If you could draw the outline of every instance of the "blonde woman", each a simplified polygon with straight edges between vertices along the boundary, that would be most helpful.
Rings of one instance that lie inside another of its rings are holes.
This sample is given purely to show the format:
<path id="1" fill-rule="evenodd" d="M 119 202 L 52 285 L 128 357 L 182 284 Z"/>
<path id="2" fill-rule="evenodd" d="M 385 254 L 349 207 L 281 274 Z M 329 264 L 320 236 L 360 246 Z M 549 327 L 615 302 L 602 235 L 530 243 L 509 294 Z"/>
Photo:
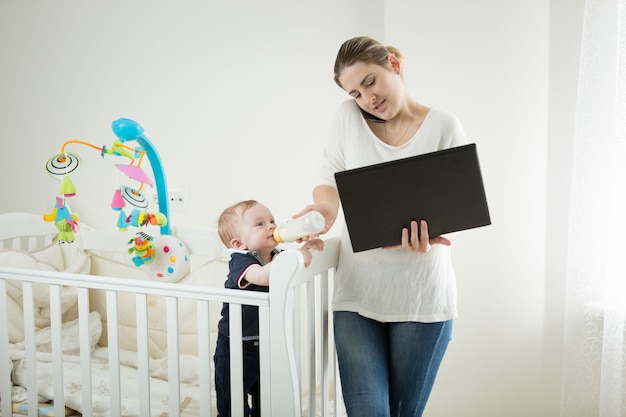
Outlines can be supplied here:
<path id="1" fill-rule="evenodd" d="M 349 417 L 416 417 L 422 415 L 452 333 L 452 321 L 456 316 L 456 280 L 451 260 L 450 240 L 443 236 L 429 237 L 427 222 L 413 222 L 410 227 L 398 230 L 401 246 L 353 253 L 346 227 L 342 232 L 339 263 L 336 275 L 333 302 L 334 329 L 344 401 Z M 402 75 L 403 57 L 400 51 L 367 37 L 356 37 L 341 44 L 335 63 L 334 74 L 335 83 L 350 95 L 350 99 L 341 104 L 331 125 L 330 133 L 313 193 L 314 203 L 304 208 L 297 216 L 312 210 L 321 211 L 326 221 L 325 233 L 335 222 L 340 203 L 334 179 L 335 172 L 412 156 L 466 144 L 464 131 L 458 119 L 447 112 L 430 108 L 414 99 L 406 87 Z"/>

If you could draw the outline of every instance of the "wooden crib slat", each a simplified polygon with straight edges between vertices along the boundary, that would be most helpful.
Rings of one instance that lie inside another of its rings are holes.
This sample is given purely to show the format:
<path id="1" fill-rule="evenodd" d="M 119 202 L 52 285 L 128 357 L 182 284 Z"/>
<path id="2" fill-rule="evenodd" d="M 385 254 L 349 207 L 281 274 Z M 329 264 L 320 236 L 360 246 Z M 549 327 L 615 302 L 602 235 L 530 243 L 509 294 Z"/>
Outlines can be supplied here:
<path id="1" fill-rule="evenodd" d="M 212 383 L 210 376 L 211 359 L 209 355 L 202 354 L 202 352 L 210 352 L 210 313 L 208 301 L 199 300 L 196 302 L 197 310 L 198 340 L 198 352 L 199 390 L 203 393 L 208 393 L 212 392 Z M 200 415 L 212 417 L 211 400 L 211 395 L 201 395 L 199 399 Z"/>
<path id="2" fill-rule="evenodd" d="M 167 332 L 168 362 L 168 374 L 170 397 L 170 416 L 175 417 L 180 417 L 180 385 L 179 346 L 178 336 L 179 332 L 178 307 L 178 298 L 169 296 L 166 300 Z"/>
<path id="3" fill-rule="evenodd" d="M 31 236 L 28 238 L 27 249 L 29 251 L 31 251 L 41 246 L 40 241 L 42 241 L 42 239 L 36 236 Z"/>
<path id="4" fill-rule="evenodd" d="M 306 283 L 307 298 L 306 303 L 307 321 L 306 325 L 307 333 L 307 347 L 306 351 L 308 354 L 306 360 L 308 380 L 307 385 L 305 388 L 309 393 L 308 398 L 309 403 L 308 408 L 312 417 L 316 415 L 316 342 L 315 307 L 315 280 L 311 280 Z"/>
<path id="5" fill-rule="evenodd" d="M 111 402 L 110 411 L 111 417 L 121 417 L 121 388 L 119 342 L 118 333 L 118 303 L 117 292 L 112 290 L 106 290 L 107 320 L 107 340 L 110 378 L 109 391 Z"/>
<path id="6" fill-rule="evenodd" d="M 88 405 L 92 404 L 92 399 L 91 360 L 91 347 L 89 323 L 89 293 L 87 288 L 80 287 L 77 289 L 78 303 L 79 325 L 79 341 L 80 351 L 82 394 L 83 404 Z M 82 414 L 83 417 L 91 417 L 93 413 L 92 407 L 83 407 Z"/>
<path id="7" fill-rule="evenodd" d="M 33 284 L 30 282 L 22 282 L 23 303 L 24 315 L 24 337 L 26 357 L 27 382 L 28 386 L 37 386 L 36 352 L 35 335 L 34 309 L 33 290 Z M 27 397 L 29 403 L 34 404 L 38 402 L 37 390 L 28 390 Z M 37 417 L 38 411 L 33 407 L 28 409 L 28 417 Z"/>
<path id="8" fill-rule="evenodd" d="M 285 311 L 293 311 L 292 318 L 293 321 L 291 325 L 293 333 L 292 337 L 293 341 L 295 359 L 297 380 L 300 381 L 302 377 L 302 356 L 303 348 L 302 337 L 303 325 L 302 308 L 295 308 L 292 306 L 287 306 Z M 296 303 L 297 306 L 306 295 L 305 286 L 299 285 L 301 286 L 295 286 L 290 290 L 292 299 L 291 303 Z M 300 395 L 302 395 L 304 388 L 301 386 Z M 285 318 L 289 320 L 290 316 Z"/>
<path id="9" fill-rule="evenodd" d="M 11 398 L 11 386 L 10 373 L 11 362 L 9 359 L 9 332 L 7 326 L 0 326 L 0 392 L 0 398 Z M 6 282 L 3 278 L 0 282 L 0 310 L 1 314 L 0 317 L 6 317 L 8 320 L 7 301 L 7 291 Z M 0 411 L 1 415 L 11 415 L 11 403 L 8 401 L 2 401 Z M 1 359 L 2 358 L 7 358 L 7 360 Z"/>
<path id="10" fill-rule="evenodd" d="M 140 415 L 145 416 L 151 415 L 150 404 L 149 358 L 147 314 L 147 295 L 142 293 L 137 293 L 135 297 L 136 301 L 137 347 L 138 371 L 139 394 L 140 392 L 139 407 Z"/>
<path id="11" fill-rule="evenodd" d="M 54 392 L 54 401 L 55 415 L 63 415 L 65 411 L 64 384 L 63 373 L 63 350 L 61 333 L 62 321 L 60 286 L 56 285 L 50 285 L 50 316 L 51 321 L 50 326 L 51 332 L 52 364 Z"/>
<path id="12" fill-rule="evenodd" d="M 231 302 L 229 304 L 229 331 L 230 341 L 229 346 L 230 350 L 231 394 L 231 415 L 234 417 L 244 417 L 244 412 L 243 403 L 241 400 L 243 397 L 243 348 L 241 342 L 234 343 L 233 341 L 242 341 L 242 305 Z"/>
<path id="13" fill-rule="evenodd" d="M 329 336 L 331 329 L 328 325 L 329 307 L 328 298 L 328 272 L 326 271 L 321 274 L 319 281 L 319 287 L 320 297 L 318 298 L 319 314 L 318 320 L 320 327 L 321 357 L 321 374 L 322 387 L 330 387 L 329 362 Z M 323 389 L 321 393 L 321 412 L 322 417 L 326 417 L 330 416 L 330 389 Z"/>
<path id="14" fill-rule="evenodd" d="M 271 393 L 270 378 L 270 352 L 271 346 L 269 320 L 269 307 L 259 307 L 259 346 L 260 368 L 260 396 L 262 399 L 269 398 Z M 267 401 L 261 401 L 261 415 L 264 416 L 271 415 L 271 404 Z"/>

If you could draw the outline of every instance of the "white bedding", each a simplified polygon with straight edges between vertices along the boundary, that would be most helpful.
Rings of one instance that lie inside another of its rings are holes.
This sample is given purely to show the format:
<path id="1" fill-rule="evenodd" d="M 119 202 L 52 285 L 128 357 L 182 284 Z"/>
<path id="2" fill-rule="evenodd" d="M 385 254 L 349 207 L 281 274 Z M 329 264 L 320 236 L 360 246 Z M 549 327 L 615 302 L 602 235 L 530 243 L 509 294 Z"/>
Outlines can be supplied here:
<path id="1" fill-rule="evenodd" d="M 96 312 L 91 312 L 89 318 L 90 336 L 93 350 L 92 355 L 92 387 L 93 407 L 92 411 L 94 416 L 104 416 L 109 415 L 110 380 L 109 376 L 108 349 L 96 346 L 97 341 L 100 337 L 101 328 L 100 315 Z M 78 341 L 78 320 L 65 323 L 62 327 L 64 360 L 63 371 L 66 407 L 82 413 L 82 392 L 81 371 Z M 135 352 L 120 351 L 120 365 L 122 405 L 122 416 L 140 416 L 139 404 L 137 400 L 140 396 L 138 379 L 137 356 Z M 50 329 L 46 328 L 36 333 L 38 396 L 44 402 L 53 399 L 52 372 L 50 344 Z M 150 360 L 151 415 L 164 416 L 169 415 L 169 386 L 167 380 L 167 357 L 159 360 Z M 181 354 L 180 363 L 181 392 L 180 394 L 182 415 L 197 415 L 194 409 L 198 396 L 197 378 L 197 357 Z M 12 403 L 26 401 L 26 386 L 25 351 L 21 342 L 10 346 L 10 358 L 13 363 L 12 381 L 14 385 Z"/>
<path id="2" fill-rule="evenodd" d="M 55 242 L 37 251 L 30 252 L 14 249 L 0 249 L 0 265 L 8 267 L 48 271 L 66 272 L 80 274 L 89 274 L 91 266 L 91 259 L 85 252 L 70 248 L 63 249 Z M 9 340 L 12 344 L 24 339 L 23 326 L 22 289 L 18 282 L 8 281 L 7 286 L 8 297 L 7 302 L 7 316 L 14 318 L 9 325 Z M 41 329 L 50 325 L 50 303 L 49 286 L 44 284 L 33 284 L 34 314 L 36 329 Z M 76 287 L 62 287 L 60 292 L 61 298 L 61 309 L 63 322 L 77 317 L 77 306 Z"/>
<path id="3" fill-rule="evenodd" d="M 150 354 L 153 358 L 161 358 L 167 355 L 167 313 L 164 296 L 149 295 L 147 299 L 148 327 L 148 343 Z M 117 328 L 120 348 L 132 351 L 137 350 L 136 313 L 135 294 L 118 292 L 118 309 Z M 181 354 L 197 355 L 198 339 L 196 301 L 182 298 L 178 301 L 179 327 L 179 349 Z M 177 282 L 180 284 L 216 288 L 223 288 L 228 271 L 227 262 L 215 261 L 196 268 L 190 273 Z M 115 261 L 95 254 L 91 254 L 91 275 L 127 278 L 143 281 L 151 280 L 142 269 Z M 103 324 L 103 332 L 98 345 L 107 346 L 106 324 L 107 320 L 106 303 L 106 292 L 102 290 L 90 290 L 90 309 L 100 312 Z M 217 336 L 217 324 L 221 315 L 221 303 L 211 302 L 210 307 L 210 324 L 211 340 L 215 341 Z M 211 345 L 211 357 L 213 356 L 214 342 Z"/>
<path id="4" fill-rule="evenodd" d="M 80 361 L 76 287 L 61 287 L 62 339 L 64 357 L 65 406 L 80 413 L 82 409 L 82 387 Z M 93 273 L 92 256 L 71 247 L 63 247 L 56 242 L 39 250 L 30 252 L 14 249 L 0 249 L 0 265 L 17 268 L 85 274 Z M 26 388 L 27 382 L 23 327 L 22 288 L 19 282 L 7 281 L 7 312 L 9 317 L 13 317 L 9 327 L 10 359 L 12 363 L 12 403 L 21 403 L 27 400 Z M 40 402 L 45 403 L 53 398 L 51 355 L 49 285 L 33 284 L 36 334 L 38 393 Z M 104 318 L 97 310 L 99 306 L 105 311 L 98 293 L 91 297 L 93 304 L 89 319 L 90 337 L 92 349 L 92 378 L 93 416 L 109 416 L 109 387 L 108 348 L 97 345 L 102 339 Z M 150 359 L 151 415 L 165 416 L 169 415 L 169 395 L 167 359 L 159 336 L 158 350 L 151 345 L 151 354 L 162 359 Z M 137 354 L 129 350 L 120 350 L 120 365 L 122 405 L 122 416 L 139 416 Z M 180 357 L 181 399 L 181 411 L 184 416 L 198 415 L 197 357 L 183 353 Z M 132 318 L 134 327 L 134 303 L 124 303 L 123 299 L 120 305 L 122 318 L 128 316 Z M 118 271 L 100 258 L 98 265 L 102 275 L 115 276 Z M 129 322 L 129 328 L 121 331 L 121 341 L 134 340 L 130 348 L 136 348 L 134 330 Z M 137 278 L 145 276 L 142 271 L 132 268 L 123 272 L 134 272 Z M 160 336 L 164 320 L 162 314 L 157 321 Z M 157 311 L 164 312 L 164 306 L 159 305 Z M 151 338 L 157 329 L 150 328 Z M 184 314 L 188 322 L 191 314 Z M 110 268 L 102 268 L 103 264 Z"/>

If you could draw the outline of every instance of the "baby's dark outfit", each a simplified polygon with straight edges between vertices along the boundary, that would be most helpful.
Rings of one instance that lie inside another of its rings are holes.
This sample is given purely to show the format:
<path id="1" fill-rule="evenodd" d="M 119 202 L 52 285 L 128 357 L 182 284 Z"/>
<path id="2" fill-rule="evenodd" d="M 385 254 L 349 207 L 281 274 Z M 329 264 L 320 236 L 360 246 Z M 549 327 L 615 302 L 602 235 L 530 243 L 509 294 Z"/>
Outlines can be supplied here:
<path id="1" fill-rule="evenodd" d="M 243 305 L 242 312 L 243 358 L 244 405 L 245 417 L 260 417 L 259 371 L 259 330 L 258 307 L 254 306 Z M 221 314 L 222 316 L 218 324 L 218 331 L 217 344 L 214 358 L 215 366 L 215 386 L 217 397 L 217 403 L 218 417 L 231 417 L 230 362 L 229 313 L 229 304 L 224 302 Z M 270 287 L 256 285 L 249 283 L 245 280 L 245 274 L 252 265 L 263 265 L 263 261 L 256 251 L 244 251 L 232 250 L 229 265 L 229 271 L 225 284 L 225 288 L 253 291 L 268 292 Z M 272 253 L 272 259 L 280 251 L 276 249 Z M 251 402 L 248 401 L 249 394 Z"/>

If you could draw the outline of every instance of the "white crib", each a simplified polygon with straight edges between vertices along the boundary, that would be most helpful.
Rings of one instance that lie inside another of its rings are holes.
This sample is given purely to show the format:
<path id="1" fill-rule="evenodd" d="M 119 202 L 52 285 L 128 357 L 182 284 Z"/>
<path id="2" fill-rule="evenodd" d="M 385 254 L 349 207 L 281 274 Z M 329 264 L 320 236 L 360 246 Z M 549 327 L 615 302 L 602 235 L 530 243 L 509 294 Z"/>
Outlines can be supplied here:
<path id="1" fill-rule="evenodd" d="M 241 339 L 241 305 L 258 305 L 260 318 L 261 412 L 263 416 L 282 417 L 339 415 L 343 413 L 336 367 L 329 300 L 339 244 L 336 238 L 326 240 L 324 252 L 315 252 L 311 265 L 304 269 L 300 251 L 287 249 L 274 260 L 269 294 L 223 289 L 227 263 L 213 230 L 180 229 L 172 231 L 187 247 L 191 256 L 193 280 L 168 283 L 141 278 L 143 272 L 128 263 L 127 242 L 130 236 L 121 232 L 100 232 L 83 228 L 71 244 L 56 244 L 57 229 L 38 215 L 19 213 L 0 214 L 0 358 L 9 358 L 0 360 L 0 415 L 167 416 L 214 416 L 213 357 L 215 330 L 223 301 L 230 304 L 232 398 L 243 398 L 242 367 L 242 345 L 231 341 Z M 243 403 L 233 400 L 233 416 L 243 416 Z M 134 314 L 125 314 L 130 307 Z"/>

